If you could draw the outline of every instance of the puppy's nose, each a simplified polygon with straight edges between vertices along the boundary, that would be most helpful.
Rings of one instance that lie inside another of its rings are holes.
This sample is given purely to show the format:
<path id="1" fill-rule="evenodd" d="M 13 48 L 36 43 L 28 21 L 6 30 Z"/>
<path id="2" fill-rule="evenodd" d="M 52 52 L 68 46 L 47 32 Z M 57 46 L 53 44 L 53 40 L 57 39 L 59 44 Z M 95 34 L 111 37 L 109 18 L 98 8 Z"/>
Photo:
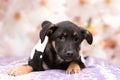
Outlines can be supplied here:
<path id="1" fill-rule="evenodd" d="M 66 54 L 68 56 L 73 56 L 73 51 L 67 51 Z"/>

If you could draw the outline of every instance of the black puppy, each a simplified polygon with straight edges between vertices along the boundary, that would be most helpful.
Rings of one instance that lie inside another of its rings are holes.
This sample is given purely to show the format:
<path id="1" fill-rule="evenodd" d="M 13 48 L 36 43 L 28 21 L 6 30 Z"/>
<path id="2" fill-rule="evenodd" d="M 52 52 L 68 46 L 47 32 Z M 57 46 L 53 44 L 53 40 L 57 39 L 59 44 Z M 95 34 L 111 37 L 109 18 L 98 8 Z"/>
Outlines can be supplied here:
<path id="1" fill-rule="evenodd" d="M 79 27 L 73 23 L 69 21 L 65 21 L 55 24 L 52 23 L 48 21 L 44 21 L 42 24 L 42 29 L 40 33 L 41 44 L 42 43 L 43 43 L 46 35 L 47 37 L 48 35 L 48 41 L 44 51 L 42 52 L 35 50 L 35 53 L 31 59 L 29 60 L 27 65 L 22 66 L 15 69 L 13 69 L 8 73 L 11 75 L 19 75 L 31 72 L 32 71 L 41 71 L 49 69 L 59 69 L 66 70 L 66 71 L 68 74 L 73 73 L 77 73 L 83 68 L 85 68 L 85 66 L 83 62 L 81 61 L 81 57 L 79 53 L 80 49 L 80 45 L 83 40 L 86 39 L 89 44 L 92 44 L 93 39 L 92 34 L 88 31 L 80 27 Z"/>

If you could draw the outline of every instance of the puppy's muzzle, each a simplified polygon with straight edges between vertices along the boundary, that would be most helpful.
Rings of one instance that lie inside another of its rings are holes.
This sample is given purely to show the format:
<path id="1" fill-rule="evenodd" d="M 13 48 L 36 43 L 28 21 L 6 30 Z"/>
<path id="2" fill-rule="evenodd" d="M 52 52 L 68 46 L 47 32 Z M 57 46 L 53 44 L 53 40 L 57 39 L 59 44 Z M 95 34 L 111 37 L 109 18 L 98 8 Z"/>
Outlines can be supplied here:
<path id="1" fill-rule="evenodd" d="M 75 56 L 74 51 L 66 51 L 66 53 L 64 55 L 64 60 L 67 61 L 71 61 L 75 59 Z"/>

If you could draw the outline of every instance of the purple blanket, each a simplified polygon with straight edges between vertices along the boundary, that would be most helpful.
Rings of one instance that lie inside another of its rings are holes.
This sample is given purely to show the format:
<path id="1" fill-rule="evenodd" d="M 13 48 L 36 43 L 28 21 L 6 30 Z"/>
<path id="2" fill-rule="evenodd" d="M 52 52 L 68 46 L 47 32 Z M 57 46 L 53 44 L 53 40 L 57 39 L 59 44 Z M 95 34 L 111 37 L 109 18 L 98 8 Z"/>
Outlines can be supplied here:
<path id="1" fill-rule="evenodd" d="M 28 57 L 8 57 L 6 58 L 0 58 L 0 80 L 120 80 L 120 69 L 116 67 L 105 61 L 99 59 L 93 58 L 91 57 L 87 59 L 85 63 L 87 67 L 88 68 L 83 69 L 79 74 L 74 74 L 70 75 L 64 73 L 66 72 L 63 70 L 50 70 L 46 71 L 32 72 L 31 73 L 20 76 L 15 76 L 17 77 L 11 76 L 10 77 L 7 73 L 9 69 L 19 66 L 23 64 L 26 64 L 28 59 Z"/>

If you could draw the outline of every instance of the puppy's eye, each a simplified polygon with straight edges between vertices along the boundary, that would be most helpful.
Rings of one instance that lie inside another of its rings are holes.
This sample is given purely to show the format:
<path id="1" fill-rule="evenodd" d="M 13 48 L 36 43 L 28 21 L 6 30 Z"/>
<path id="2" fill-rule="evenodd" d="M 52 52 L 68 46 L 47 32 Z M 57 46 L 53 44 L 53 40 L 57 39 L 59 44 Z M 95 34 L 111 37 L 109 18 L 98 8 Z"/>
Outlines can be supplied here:
<path id="1" fill-rule="evenodd" d="M 75 42 L 79 41 L 79 39 L 80 38 L 76 37 L 74 39 Z"/>
<path id="2" fill-rule="evenodd" d="M 59 36 L 58 39 L 62 41 L 66 40 L 65 39 L 65 37 L 63 36 Z"/>

